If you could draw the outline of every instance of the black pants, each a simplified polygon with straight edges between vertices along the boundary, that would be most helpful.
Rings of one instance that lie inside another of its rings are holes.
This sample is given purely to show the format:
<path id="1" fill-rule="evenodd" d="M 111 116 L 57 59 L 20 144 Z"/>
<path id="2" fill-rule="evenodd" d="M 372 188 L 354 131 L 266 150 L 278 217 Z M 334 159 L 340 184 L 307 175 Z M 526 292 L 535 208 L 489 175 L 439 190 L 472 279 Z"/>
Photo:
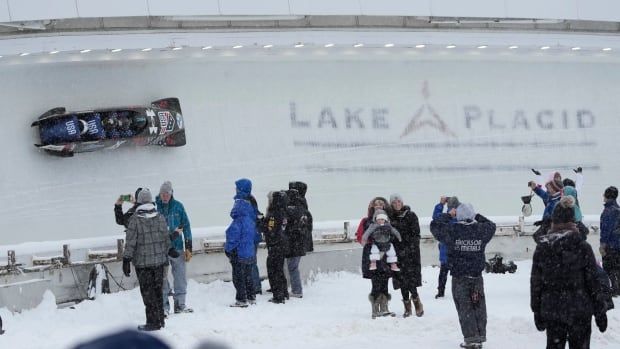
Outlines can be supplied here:
<path id="1" fill-rule="evenodd" d="M 145 305 L 146 320 L 146 324 L 162 327 L 164 326 L 163 292 L 163 277 L 164 265 L 154 267 L 136 268 L 136 272 L 144 305 Z"/>
<path id="2" fill-rule="evenodd" d="M 418 295 L 417 288 L 410 283 L 405 283 L 407 284 L 401 284 L 401 294 L 404 300 L 412 299 L 414 299 L 418 298 Z"/>
<path id="3" fill-rule="evenodd" d="M 438 290 L 443 293 L 445 290 L 446 285 L 447 281 L 447 277 L 449 272 L 449 267 L 447 263 L 441 264 L 440 271 L 438 279 Z"/>
<path id="4" fill-rule="evenodd" d="M 557 322 L 546 322 L 547 345 L 546 349 L 564 349 L 567 341 L 568 341 L 570 349 L 590 349 L 591 323 L 591 317 L 573 320 L 573 324 L 570 325 L 565 323 Z"/>
<path id="5" fill-rule="evenodd" d="M 285 251 L 279 246 L 268 247 L 267 268 L 268 277 L 274 300 L 280 301 L 284 300 L 287 290 L 287 282 L 284 271 Z"/>
<path id="6" fill-rule="evenodd" d="M 230 258 L 230 262 L 232 267 L 233 284 L 236 290 L 236 300 L 240 302 L 246 302 L 249 300 L 255 300 L 255 296 L 254 283 L 252 276 L 252 270 L 253 264 L 246 262 L 240 262 L 238 257 L 234 256 Z"/>
<path id="7" fill-rule="evenodd" d="M 611 282 L 612 292 L 613 295 L 620 295 L 620 250 L 608 248 L 605 249 L 606 255 L 602 258 L 602 262 L 603 268 L 608 275 Z"/>
<path id="8" fill-rule="evenodd" d="M 376 298 L 379 294 L 383 294 L 388 295 L 388 290 L 389 274 L 383 273 L 376 273 L 371 279 L 372 286 L 371 295 Z"/>

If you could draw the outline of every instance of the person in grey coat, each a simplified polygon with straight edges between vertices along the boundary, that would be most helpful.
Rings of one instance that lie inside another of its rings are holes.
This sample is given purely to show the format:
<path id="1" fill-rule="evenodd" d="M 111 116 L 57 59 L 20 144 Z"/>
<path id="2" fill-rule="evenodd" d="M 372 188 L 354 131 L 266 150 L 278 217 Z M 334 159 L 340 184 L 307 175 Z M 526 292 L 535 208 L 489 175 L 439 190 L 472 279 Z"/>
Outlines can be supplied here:
<path id="1" fill-rule="evenodd" d="M 126 242 L 123 257 L 123 272 L 125 276 L 130 277 L 130 263 L 134 264 L 146 313 L 146 324 L 138 326 L 138 330 L 149 331 L 159 330 L 164 327 L 163 286 L 164 265 L 168 262 L 167 255 L 171 245 L 166 220 L 157 210 L 153 202 L 152 194 L 148 188 L 144 188 L 139 194 L 137 200 L 139 205 L 130 220 L 126 232 Z"/>
<path id="2" fill-rule="evenodd" d="M 485 248 L 495 233 L 496 225 L 485 217 L 475 213 L 472 204 L 462 203 L 456 208 L 456 224 L 449 213 L 443 213 L 431 222 L 430 229 L 433 236 L 447 247 L 450 272 L 452 276 L 452 292 L 464 340 L 460 347 L 473 349 L 482 348 L 482 343 L 486 341 L 486 327 L 487 321 L 486 304 L 482 272 L 485 267 Z"/>

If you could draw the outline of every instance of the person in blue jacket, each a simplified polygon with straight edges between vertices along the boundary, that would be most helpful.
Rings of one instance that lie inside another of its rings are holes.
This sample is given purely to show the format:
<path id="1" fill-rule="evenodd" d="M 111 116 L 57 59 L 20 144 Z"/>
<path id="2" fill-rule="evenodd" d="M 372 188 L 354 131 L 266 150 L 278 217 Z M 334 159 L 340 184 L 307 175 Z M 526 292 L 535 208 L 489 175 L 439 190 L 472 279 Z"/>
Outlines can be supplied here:
<path id="1" fill-rule="evenodd" d="M 256 211 L 250 201 L 250 197 L 252 188 L 252 183 L 249 179 L 241 178 L 235 182 L 236 188 L 236 194 L 234 197 L 234 203 L 230 215 L 233 220 L 226 230 L 225 252 L 232 266 L 232 272 L 233 284 L 236 290 L 235 303 L 231 304 L 231 307 L 246 307 L 250 304 L 255 304 L 255 295 L 254 282 L 252 276 L 252 270 L 253 266 L 256 262 L 256 254 L 255 243 L 257 234 L 256 223 Z"/>
<path id="2" fill-rule="evenodd" d="M 608 275 L 611 282 L 612 295 L 615 297 L 620 295 L 620 228 L 618 224 L 620 217 L 620 207 L 617 202 L 618 190 L 615 186 L 609 186 L 604 192 L 604 209 L 600 217 L 600 251 L 603 262 L 603 268 Z"/>
<path id="3" fill-rule="evenodd" d="M 173 257 L 169 255 L 169 263 L 172 274 L 174 292 L 173 296 L 175 313 L 193 312 L 194 311 L 186 306 L 186 292 L 187 288 L 186 267 L 186 263 L 189 262 L 192 256 L 192 236 L 190 222 L 184 207 L 182 203 L 174 198 L 172 185 L 170 181 L 166 181 L 161 185 L 159 194 L 156 198 L 157 209 L 166 219 L 170 235 L 172 246 L 178 253 L 178 257 Z M 163 296 L 164 294 L 164 310 L 166 314 L 170 314 L 170 306 L 169 301 L 170 287 L 168 279 L 168 268 L 165 268 L 164 273 Z"/>
<path id="4" fill-rule="evenodd" d="M 438 278 L 438 292 L 434 298 L 437 299 L 445 296 L 445 288 L 449 271 L 448 257 L 446 245 L 439 241 L 438 246 L 439 250 L 440 272 Z M 453 222 L 456 222 L 456 209 L 460 203 L 456 196 L 449 197 L 445 196 L 440 196 L 440 202 L 435 207 L 433 212 L 432 219 L 438 219 L 443 212 L 444 207 L 447 203 L 447 213 L 453 217 Z"/>

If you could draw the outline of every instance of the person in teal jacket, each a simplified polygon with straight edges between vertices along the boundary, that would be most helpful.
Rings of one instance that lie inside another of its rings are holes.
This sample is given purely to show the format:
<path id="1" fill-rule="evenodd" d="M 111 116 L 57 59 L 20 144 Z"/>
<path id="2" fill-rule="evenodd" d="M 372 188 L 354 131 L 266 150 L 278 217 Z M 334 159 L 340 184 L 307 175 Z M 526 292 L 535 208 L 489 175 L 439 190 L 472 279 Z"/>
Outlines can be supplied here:
<path id="1" fill-rule="evenodd" d="M 187 287 L 186 268 L 186 262 L 189 262 L 192 256 L 192 238 L 190 222 L 184 207 L 182 203 L 173 197 L 173 191 L 171 181 L 166 181 L 161 185 L 159 194 L 156 198 L 157 209 L 166 219 L 170 235 L 172 246 L 179 252 L 179 256 L 175 258 L 169 256 L 168 258 L 170 267 L 172 272 L 174 292 L 173 296 L 175 313 L 192 312 L 191 308 L 186 307 L 186 291 Z M 164 283 L 163 287 L 164 303 L 164 310 L 167 315 L 170 311 L 169 297 L 170 291 L 170 285 L 167 277 L 169 268 L 165 268 L 164 273 Z"/>

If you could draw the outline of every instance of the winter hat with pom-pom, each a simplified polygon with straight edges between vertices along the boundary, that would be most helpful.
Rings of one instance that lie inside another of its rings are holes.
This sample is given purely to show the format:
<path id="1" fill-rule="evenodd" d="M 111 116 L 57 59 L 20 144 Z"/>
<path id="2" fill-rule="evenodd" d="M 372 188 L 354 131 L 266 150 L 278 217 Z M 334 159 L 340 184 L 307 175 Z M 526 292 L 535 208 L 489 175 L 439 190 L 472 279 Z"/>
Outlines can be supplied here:
<path id="1" fill-rule="evenodd" d="M 575 200 L 572 196 L 568 195 L 563 197 L 556 205 L 553 211 L 552 216 L 552 223 L 557 224 L 575 222 L 575 214 L 574 212 Z"/>
<path id="2" fill-rule="evenodd" d="M 456 209 L 456 215 L 457 221 L 461 221 L 474 220 L 475 214 L 476 216 L 474 209 L 472 205 L 468 203 L 461 203 Z"/>
<path id="3" fill-rule="evenodd" d="M 143 188 L 139 193 L 137 199 L 138 204 L 142 204 L 151 203 L 153 202 L 152 197 L 152 195 L 149 189 L 147 188 Z"/>

